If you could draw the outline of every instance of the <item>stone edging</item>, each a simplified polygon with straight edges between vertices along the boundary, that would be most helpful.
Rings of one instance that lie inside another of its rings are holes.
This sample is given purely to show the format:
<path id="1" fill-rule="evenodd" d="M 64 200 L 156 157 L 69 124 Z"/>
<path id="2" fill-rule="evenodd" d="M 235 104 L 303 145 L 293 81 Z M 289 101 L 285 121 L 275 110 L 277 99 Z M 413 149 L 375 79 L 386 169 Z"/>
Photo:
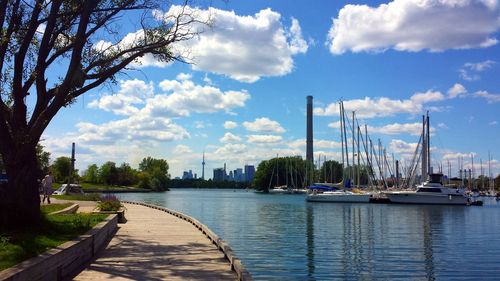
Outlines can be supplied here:
<path id="1" fill-rule="evenodd" d="M 7 280 L 11 281 L 18 280 L 62 280 L 68 278 L 94 257 L 97 252 L 105 247 L 117 229 L 117 215 L 111 215 L 83 235 L 47 251 L 36 257 L 31 258 L 16 265 L 0 272 L 0 280 Z"/>
<path id="2" fill-rule="evenodd" d="M 249 281 L 253 280 L 251 275 L 244 267 L 240 260 L 236 256 L 231 248 L 227 242 L 220 238 L 211 230 L 205 225 L 193 218 L 180 212 L 175 211 L 167 208 L 161 207 L 154 205 L 141 202 L 127 201 L 120 201 L 124 203 L 139 205 L 159 210 L 184 220 L 190 223 L 198 229 L 218 247 L 218 249 L 224 253 L 226 259 L 230 262 L 232 270 L 233 270 L 237 273 L 239 280 L 244 281 Z"/>
<path id="3" fill-rule="evenodd" d="M 50 213 L 49 215 L 53 215 L 68 214 L 74 214 L 78 210 L 79 206 L 78 204 L 74 204 L 64 209 Z"/>

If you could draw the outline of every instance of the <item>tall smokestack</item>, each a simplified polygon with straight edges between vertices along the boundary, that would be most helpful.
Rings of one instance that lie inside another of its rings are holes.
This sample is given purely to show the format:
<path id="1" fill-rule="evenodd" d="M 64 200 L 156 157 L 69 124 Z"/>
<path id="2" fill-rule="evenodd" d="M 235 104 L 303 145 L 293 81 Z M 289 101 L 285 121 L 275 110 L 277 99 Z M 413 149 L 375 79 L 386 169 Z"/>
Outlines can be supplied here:
<path id="1" fill-rule="evenodd" d="M 314 163 L 313 154 L 313 115 L 312 117 L 313 111 L 313 107 L 312 103 L 313 97 L 311 96 L 307 96 L 307 125 L 306 146 L 306 160 L 313 164 Z"/>

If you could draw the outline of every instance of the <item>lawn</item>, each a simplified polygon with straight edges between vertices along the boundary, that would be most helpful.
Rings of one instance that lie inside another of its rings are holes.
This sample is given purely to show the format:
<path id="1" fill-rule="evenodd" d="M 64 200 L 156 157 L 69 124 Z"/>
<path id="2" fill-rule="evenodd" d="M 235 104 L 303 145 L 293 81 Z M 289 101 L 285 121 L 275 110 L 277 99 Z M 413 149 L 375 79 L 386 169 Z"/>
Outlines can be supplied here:
<path id="1" fill-rule="evenodd" d="M 24 231 L 6 232 L 0 232 L 0 271 L 10 267 L 25 260 L 38 255 L 48 250 L 75 238 L 85 233 L 97 224 L 105 219 L 108 215 L 94 214 L 88 214 L 80 213 L 78 214 L 54 215 L 45 215 L 41 225 Z M 44 214 L 51 208 L 41 209 Z M 62 208 L 62 206 L 57 206 L 57 208 Z"/>
<path id="2" fill-rule="evenodd" d="M 62 203 L 60 204 L 55 204 L 45 205 L 41 206 L 41 212 L 44 214 L 50 214 L 50 213 L 62 210 L 72 205 L 74 203 Z"/>
<path id="3" fill-rule="evenodd" d="M 94 193 L 91 193 L 87 194 L 76 194 L 56 195 L 51 196 L 56 199 L 67 200 L 86 201 L 99 201 L 100 199 L 100 194 Z"/>

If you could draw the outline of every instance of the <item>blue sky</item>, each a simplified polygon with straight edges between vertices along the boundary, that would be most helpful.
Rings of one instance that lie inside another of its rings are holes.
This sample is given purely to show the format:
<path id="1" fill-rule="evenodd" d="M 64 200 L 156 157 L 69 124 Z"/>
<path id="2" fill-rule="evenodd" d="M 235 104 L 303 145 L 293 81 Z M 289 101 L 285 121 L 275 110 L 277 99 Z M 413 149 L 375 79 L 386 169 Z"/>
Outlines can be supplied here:
<path id="1" fill-rule="evenodd" d="M 409 159 L 419 138 L 421 115 L 430 110 L 432 133 L 431 141 L 433 165 L 451 163 L 453 175 L 457 174 L 457 157 L 463 157 L 465 167 L 470 167 L 473 154 L 476 174 L 480 173 L 480 158 L 487 174 L 488 151 L 492 154 L 494 174 L 500 173 L 500 116 L 500 43 L 500 3 L 496 0 L 474 1 L 470 0 L 322 1 L 279 1 L 216 1 L 208 13 L 206 8 L 196 10 L 201 16 L 212 15 L 215 25 L 195 39 L 178 45 L 178 49 L 189 48 L 193 64 L 162 64 L 146 56 L 135 68 L 118 77 L 118 85 L 98 88 L 81 97 L 70 107 L 61 110 L 46 130 L 43 143 L 53 158 L 70 154 L 71 141 L 77 144 L 77 167 L 82 171 L 90 164 L 108 161 L 127 162 L 136 167 L 142 158 L 148 156 L 167 159 L 173 177 L 181 175 L 183 170 L 191 170 L 201 176 L 201 154 L 206 153 L 206 176 L 211 177 L 213 168 L 222 167 L 225 162 L 230 170 L 279 155 L 305 155 L 305 108 L 307 94 L 314 97 L 314 123 L 315 155 L 332 159 L 340 159 L 337 101 L 343 98 L 347 112 L 355 110 L 360 122 L 367 125 L 372 139 L 380 138 L 387 150 L 398 159 Z M 125 15 L 122 31 L 129 41 L 137 32 L 131 15 Z M 96 46 L 107 46 L 109 38 L 95 38 Z M 155 12 L 157 19 L 176 10 Z"/>

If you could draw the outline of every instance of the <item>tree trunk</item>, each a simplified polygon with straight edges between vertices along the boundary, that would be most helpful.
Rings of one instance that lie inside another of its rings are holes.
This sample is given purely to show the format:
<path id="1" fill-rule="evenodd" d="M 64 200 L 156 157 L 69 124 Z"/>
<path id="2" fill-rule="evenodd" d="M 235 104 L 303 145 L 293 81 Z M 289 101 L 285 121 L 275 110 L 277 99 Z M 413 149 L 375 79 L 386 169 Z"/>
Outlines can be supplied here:
<path id="1" fill-rule="evenodd" d="M 7 229 L 24 228 L 39 224 L 41 220 L 40 203 L 40 199 L 38 190 L 36 150 L 34 146 L 26 145 L 17 151 L 11 150 L 7 156 L 4 155 L 4 162 L 8 178 L 8 183 L 0 188 L 0 229 Z"/>

